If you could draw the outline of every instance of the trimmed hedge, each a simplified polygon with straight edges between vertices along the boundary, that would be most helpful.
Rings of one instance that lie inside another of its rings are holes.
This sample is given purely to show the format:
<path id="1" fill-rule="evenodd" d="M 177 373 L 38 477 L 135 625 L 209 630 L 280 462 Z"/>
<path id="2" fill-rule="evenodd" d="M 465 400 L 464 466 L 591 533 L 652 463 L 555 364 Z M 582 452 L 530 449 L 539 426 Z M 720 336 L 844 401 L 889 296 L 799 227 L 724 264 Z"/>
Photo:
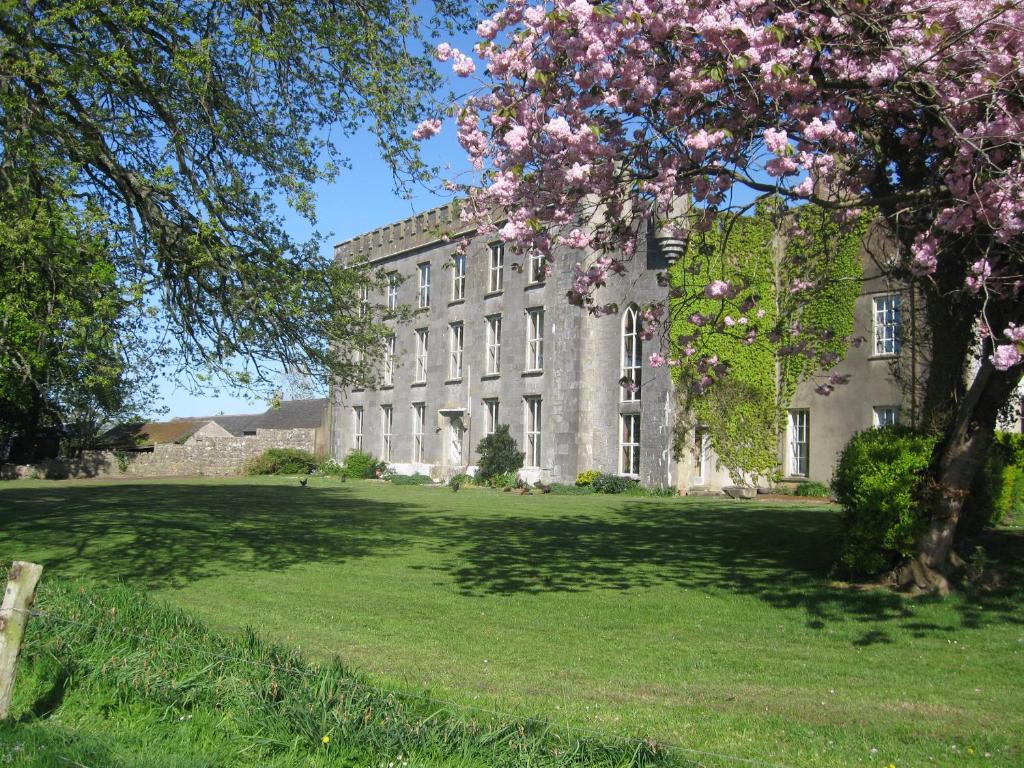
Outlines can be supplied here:
<path id="1" fill-rule="evenodd" d="M 913 552 L 915 543 L 924 526 L 924 517 L 916 504 L 922 479 L 931 462 L 937 440 L 935 436 L 924 435 L 904 426 L 888 426 L 856 433 L 841 453 L 832 484 L 833 492 L 843 508 L 843 543 L 841 562 L 852 572 L 865 575 L 878 573 Z"/>

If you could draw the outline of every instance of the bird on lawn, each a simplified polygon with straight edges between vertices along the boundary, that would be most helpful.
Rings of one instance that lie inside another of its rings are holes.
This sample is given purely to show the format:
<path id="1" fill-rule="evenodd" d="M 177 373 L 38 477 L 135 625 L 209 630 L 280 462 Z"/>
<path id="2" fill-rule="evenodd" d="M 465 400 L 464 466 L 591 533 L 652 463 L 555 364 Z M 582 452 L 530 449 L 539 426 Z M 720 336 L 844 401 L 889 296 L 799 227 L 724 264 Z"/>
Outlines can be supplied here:
<path id="1" fill-rule="evenodd" d="M 299 480 L 299 484 L 304 487 L 307 486 L 308 482 L 308 478 L 302 478 L 300 479 Z"/>

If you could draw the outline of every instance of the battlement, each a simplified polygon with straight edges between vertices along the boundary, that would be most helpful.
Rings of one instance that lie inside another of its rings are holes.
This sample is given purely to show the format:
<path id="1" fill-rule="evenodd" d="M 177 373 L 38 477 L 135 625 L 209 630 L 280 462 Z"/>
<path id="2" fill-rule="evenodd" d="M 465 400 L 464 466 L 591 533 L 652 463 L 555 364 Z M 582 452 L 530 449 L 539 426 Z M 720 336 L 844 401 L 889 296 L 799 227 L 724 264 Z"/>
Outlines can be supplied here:
<path id="1" fill-rule="evenodd" d="M 373 262 L 435 243 L 447 236 L 453 238 L 472 230 L 459 217 L 457 204 L 449 203 L 355 237 L 334 246 L 334 258 L 338 263 Z"/>

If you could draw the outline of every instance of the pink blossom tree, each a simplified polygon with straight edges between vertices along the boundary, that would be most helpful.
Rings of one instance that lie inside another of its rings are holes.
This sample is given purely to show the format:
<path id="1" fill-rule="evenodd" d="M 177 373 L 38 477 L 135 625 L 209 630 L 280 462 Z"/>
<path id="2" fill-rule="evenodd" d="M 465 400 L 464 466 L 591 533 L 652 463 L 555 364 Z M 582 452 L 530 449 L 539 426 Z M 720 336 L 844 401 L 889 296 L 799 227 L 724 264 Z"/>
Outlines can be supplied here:
<path id="1" fill-rule="evenodd" d="M 741 200 L 776 195 L 795 204 L 810 201 L 852 220 L 863 207 L 877 211 L 898 247 L 890 272 L 917 290 L 934 343 L 920 425 L 943 436 L 928 486 L 929 525 L 905 574 L 923 588 L 945 590 L 962 503 L 984 459 L 998 417 L 1022 376 L 1024 305 L 1020 298 L 1024 262 L 1024 14 L 1020 3 L 997 0 L 709 0 L 548 0 L 536 5 L 510 0 L 478 27 L 477 68 L 464 53 L 441 47 L 463 77 L 482 70 L 484 88 L 459 104 L 458 136 L 485 179 L 466 205 L 468 217 L 502 209 L 501 238 L 524 252 L 549 253 L 561 244 L 586 245 L 602 257 L 577 277 L 570 299 L 600 311 L 592 291 L 633 256 L 652 221 L 661 238 L 683 238 Z M 708 296 L 729 290 L 712 282 Z"/>

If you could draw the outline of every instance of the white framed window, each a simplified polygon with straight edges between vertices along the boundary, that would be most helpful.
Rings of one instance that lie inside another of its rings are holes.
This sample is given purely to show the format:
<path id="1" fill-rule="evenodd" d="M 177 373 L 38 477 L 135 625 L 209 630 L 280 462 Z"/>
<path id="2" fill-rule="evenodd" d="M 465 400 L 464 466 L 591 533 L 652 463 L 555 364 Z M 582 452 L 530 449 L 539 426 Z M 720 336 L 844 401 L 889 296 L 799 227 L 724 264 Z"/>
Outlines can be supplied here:
<path id="1" fill-rule="evenodd" d="M 706 428 L 698 426 L 694 430 L 694 442 L 693 446 L 694 466 L 694 479 L 696 484 L 704 484 L 706 481 L 705 475 L 708 457 L 707 458 L 709 438 Z"/>
<path id="2" fill-rule="evenodd" d="M 398 296 L 399 278 L 397 274 L 392 273 L 388 275 L 387 298 L 387 308 L 390 310 L 395 310 L 398 306 Z"/>
<path id="3" fill-rule="evenodd" d="M 875 406 L 873 409 L 873 426 L 877 428 L 885 426 L 890 426 L 898 424 L 900 420 L 900 408 L 897 406 Z"/>
<path id="4" fill-rule="evenodd" d="M 385 338 L 385 344 L 383 366 L 383 384 L 386 386 L 393 386 L 394 382 L 396 338 L 393 334 Z"/>
<path id="5" fill-rule="evenodd" d="M 501 315 L 493 315 L 487 317 L 487 336 L 486 345 L 487 349 L 486 370 L 487 374 L 497 374 L 500 372 L 501 352 L 501 327 L 502 319 Z"/>
<path id="6" fill-rule="evenodd" d="M 622 323 L 622 351 L 620 396 L 622 401 L 637 401 L 641 399 L 642 355 L 642 340 L 640 334 L 640 321 L 639 308 L 635 305 L 630 305 L 625 310 Z"/>
<path id="7" fill-rule="evenodd" d="M 544 308 L 532 308 L 527 310 L 528 320 L 526 367 L 529 371 L 543 370 L 543 346 L 544 324 Z"/>
<path id="8" fill-rule="evenodd" d="M 419 463 L 423 461 L 424 449 L 424 434 L 426 411 L 426 407 L 425 403 L 413 403 L 413 454 L 412 459 L 414 463 Z"/>
<path id="9" fill-rule="evenodd" d="M 900 351 L 901 321 L 901 297 L 897 294 L 874 296 L 874 355 L 898 355 Z"/>
<path id="10" fill-rule="evenodd" d="M 495 293 L 503 290 L 504 252 L 504 245 L 501 243 L 492 243 L 490 247 L 489 279 L 488 288 L 488 293 Z"/>
<path id="11" fill-rule="evenodd" d="M 464 428 L 461 420 L 451 420 L 448 425 L 448 454 L 449 464 L 454 467 L 459 466 L 463 464 L 463 450 Z"/>
<path id="12" fill-rule="evenodd" d="M 452 284 L 451 301 L 459 301 L 465 299 L 466 272 L 466 254 L 455 254 L 453 257 Z"/>
<path id="13" fill-rule="evenodd" d="M 362 450 L 363 444 L 363 407 L 357 406 L 353 408 L 353 448 L 356 450 Z"/>
<path id="14" fill-rule="evenodd" d="M 449 327 L 450 357 L 449 378 L 453 380 L 462 378 L 463 374 L 463 350 L 464 328 L 462 321 L 455 323 L 451 323 Z"/>
<path id="15" fill-rule="evenodd" d="M 530 255 L 528 267 L 529 271 L 528 276 L 528 280 L 529 284 L 536 284 L 545 282 L 546 278 L 547 260 L 542 252 L 534 252 Z"/>
<path id="16" fill-rule="evenodd" d="M 363 286 L 360 290 L 360 299 L 358 312 L 360 317 L 365 316 L 370 304 L 370 290 L 369 286 Z"/>
<path id="17" fill-rule="evenodd" d="M 483 400 L 486 410 L 485 435 L 490 435 L 495 433 L 500 421 L 500 401 L 496 398 L 489 398 Z"/>
<path id="18" fill-rule="evenodd" d="M 789 474 L 792 476 L 807 477 L 809 470 L 809 411 L 801 409 L 789 411 Z"/>
<path id="19" fill-rule="evenodd" d="M 431 268 L 429 263 L 418 264 L 418 304 L 419 308 L 426 308 L 430 306 Z"/>
<path id="20" fill-rule="evenodd" d="M 524 398 L 525 412 L 525 438 L 526 454 L 525 459 L 527 467 L 535 468 L 541 466 L 541 442 L 542 420 L 542 399 L 538 396 L 529 396 Z"/>
<path id="21" fill-rule="evenodd" d="M 639 478 L 640 468 L 640 414 L 621 414 L 620 419 L 620 465 L 619 470 L 620 474 Z"/>
<path id="22" fill-rule="evenodd" d="M 428 356 L 429 334 L 428 329 L 416 329 L 415 377 L 414 381 L 418 383 L 426 381 L 428 368 Z"/>
<path id="23" fill-rule="evenodd" d="M 381 405 L 381 432 L 382 436 L 381 459 L 386 462 L 390 462 L 392 453 L 393 408 L 391 405 Z"/>

